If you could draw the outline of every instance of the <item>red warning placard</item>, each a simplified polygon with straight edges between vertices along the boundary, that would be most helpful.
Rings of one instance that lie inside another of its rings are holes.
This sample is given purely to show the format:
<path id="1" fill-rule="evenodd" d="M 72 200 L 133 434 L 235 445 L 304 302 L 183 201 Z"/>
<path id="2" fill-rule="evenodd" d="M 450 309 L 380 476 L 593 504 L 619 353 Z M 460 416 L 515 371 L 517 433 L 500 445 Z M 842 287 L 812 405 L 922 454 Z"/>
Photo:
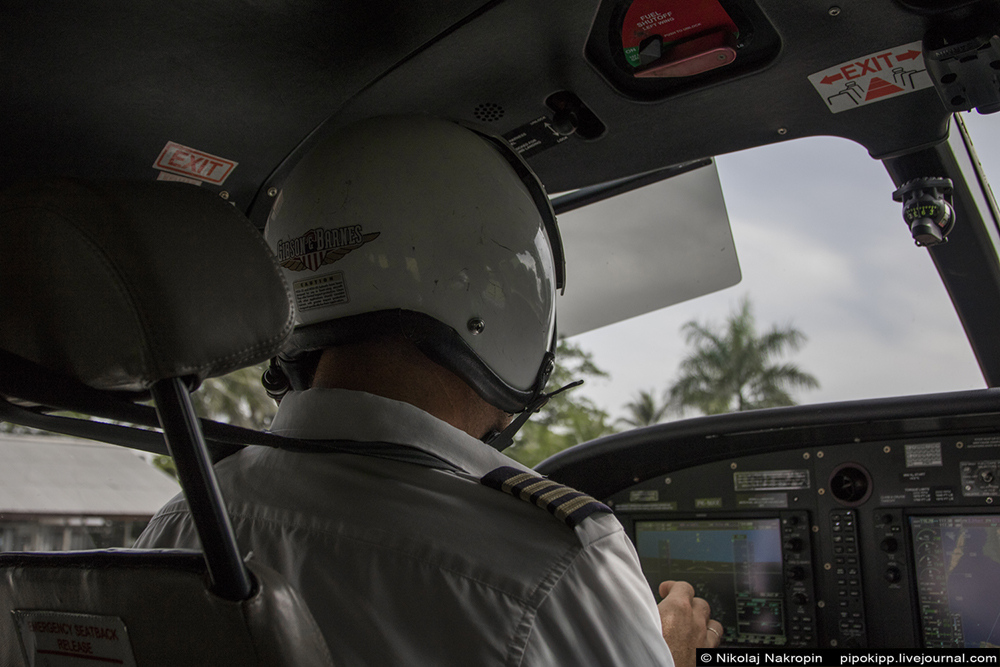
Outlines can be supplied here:
<path id="1" fill-rule="evenodd" d="M 922 52 L 922 44 L 918 41 L 859 57 L 810 75 L 809 79 L 832 113 L 837 113 L 919 90 L 933 85 L 925 67 Z"/>
<path id="2" fill-rule="evenodd" d="M 738 31 L 737 27 L 730 17 L 717 0 L 636 0 L 628 7 L 622 28 L 622 43 L 626 58 L 633 67 L 639 66 L 639 46 L 645 40 L 655 35 L 661 36 L 664 44 L 668 44 L 718 30 L 725 30 L 735 35 Z"/>
<path id="3" fill-rule="evenodd" d="M 210 154 L 170 141 L 165 146 L 152 166 L 156 169 L 205 182 L 217 185 L 221 185 L 239 163 Z"/>

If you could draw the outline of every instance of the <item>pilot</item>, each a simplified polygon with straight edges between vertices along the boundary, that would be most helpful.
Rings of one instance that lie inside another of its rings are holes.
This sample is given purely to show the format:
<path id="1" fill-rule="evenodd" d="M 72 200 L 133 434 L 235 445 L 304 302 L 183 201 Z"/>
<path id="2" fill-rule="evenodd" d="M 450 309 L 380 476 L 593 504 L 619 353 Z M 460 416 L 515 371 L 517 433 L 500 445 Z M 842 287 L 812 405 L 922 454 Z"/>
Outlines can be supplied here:
<path id="1" fill-rule="evenodd" d="M 281 400 L 271 431 L 307 442 L 281 449 L 249 447 L 217 465 L 217 473 L 241 550 L 281 573 L 300 591 L 322 629 L 336 665 L 695 665 L 695 647 L 717 647 L 722 626 L 709 618 L 709 605 L 685 582 L 664 582 L 658 607 L 640 570 L 637 554 L 610 510 L 594 499 L 538 476 L 498 451 L 512 436 L 512 415 L 534 411 L 555 361 L 555 296 L 563 281 L 562 251 L 554 216 L 540 184 L 522 159 L 502 141 L 446 121 L 423 117 L 393 117 L 363 121 L 322 139 L 292 171 L 273 205 L 265 235 L 285 272 L 297 306 L 297 328 L 279 360 L 292 388 Z M 137 542 L 138 547 L 199 547 L 185 501 L 179 496 L 162 508 Z"/>

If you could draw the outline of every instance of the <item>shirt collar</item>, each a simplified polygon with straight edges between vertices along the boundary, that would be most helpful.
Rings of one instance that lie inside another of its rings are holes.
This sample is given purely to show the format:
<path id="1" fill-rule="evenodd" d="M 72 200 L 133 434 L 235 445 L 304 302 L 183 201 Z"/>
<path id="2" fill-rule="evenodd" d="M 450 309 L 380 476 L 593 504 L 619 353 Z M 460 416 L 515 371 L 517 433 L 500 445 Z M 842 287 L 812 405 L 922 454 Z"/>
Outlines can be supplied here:
<path id="1" fill-rule="evenodd" d="M 468 473 L 480 477 L 501 466 L 509 466 L 528 471 L 526 467 L 451 425 L 410 404 L 363 392 L 338 389 L 314 388 L 299 392 L 289 392 L 282 400 L 270 430 L 277 435 L 301 439 L 330 440 L 346 440 L 358 442 L 381 442 L 410 446 L 435 456 Z"/>

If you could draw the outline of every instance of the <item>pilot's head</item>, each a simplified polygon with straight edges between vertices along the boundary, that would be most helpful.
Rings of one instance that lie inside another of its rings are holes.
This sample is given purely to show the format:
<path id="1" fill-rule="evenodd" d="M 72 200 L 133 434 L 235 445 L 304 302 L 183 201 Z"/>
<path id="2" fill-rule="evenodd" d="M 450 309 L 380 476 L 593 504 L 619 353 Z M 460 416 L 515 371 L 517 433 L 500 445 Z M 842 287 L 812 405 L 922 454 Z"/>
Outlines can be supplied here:
<path id="1" fill-rule="evenodd" d="M 405 337 L 431 359 L 458 376 L 489 404 L 508 413 L 519 412 L 539 395 L 552 370 L 555 341 L 555 294 L 564 281 L 562 249 L 551 206 L 539 182 L 524 162 L 504 141 L 437 118 L 413 116 L 371 119 L 339 130 L 316 145 L 292 171 L 275 202 L 265 234 L 294 292 L 297 327 L 280 360 L 294 390 L 308 389 L 321 349 L 387 335 Z"/>

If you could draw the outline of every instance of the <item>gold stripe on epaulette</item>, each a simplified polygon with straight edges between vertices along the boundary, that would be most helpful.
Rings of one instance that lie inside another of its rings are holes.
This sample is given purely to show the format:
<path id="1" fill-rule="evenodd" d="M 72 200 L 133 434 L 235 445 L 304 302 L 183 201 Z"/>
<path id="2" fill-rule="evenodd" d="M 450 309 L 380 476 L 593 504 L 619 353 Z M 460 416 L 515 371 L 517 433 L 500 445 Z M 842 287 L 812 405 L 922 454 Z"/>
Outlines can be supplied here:
<path id="1" fill-rule="evenodd" d="M 558 518 L 563 519 L 570 514 L 591 502 L 595 502 L 594 499 L 585 495 L 571 500 L 556 508 L 555 513 Z"/>
<path id="2" fill-rule="evenodd" d="M 539 481 L 529 485 L 520 490 L 520 495 L 523 500 L 529 500 L 530 496 L 542 489 L 557 486 L 561 486 L 556 483 L 546 479 L 540 479 Z"/>
<path id="3" fill-rule="evenodd" d="M 481 483 L 491 488 L 502 490 L 510 495 L 532 503 L 539 507 L 548 511 L 572 528 L 596 512 L 611 513 L 611 509 L 593 498 L 576 490 L 530 472 L 523 472 L 510 466 L 503 466 L 488 473 L 481 478 Z"/>
<path id="4" fill-rule="evenodd" d="M 559 487 L 548 492 L 539 497 L 538 502 L 540 506 L 549 504 L 553 501 L 568 494 L 575 493 L 574 489 L 560 485 L 555 485 Z"/>
<path id="5" fill-rule="evenodd" d="M 512 493 L 513 487 L 520 483 L 528 480 L 537 478 L 537 475 L 529 473 L 521 473 L 503 482 L 502 486 L 502 490 L 507 493 Z"/>

